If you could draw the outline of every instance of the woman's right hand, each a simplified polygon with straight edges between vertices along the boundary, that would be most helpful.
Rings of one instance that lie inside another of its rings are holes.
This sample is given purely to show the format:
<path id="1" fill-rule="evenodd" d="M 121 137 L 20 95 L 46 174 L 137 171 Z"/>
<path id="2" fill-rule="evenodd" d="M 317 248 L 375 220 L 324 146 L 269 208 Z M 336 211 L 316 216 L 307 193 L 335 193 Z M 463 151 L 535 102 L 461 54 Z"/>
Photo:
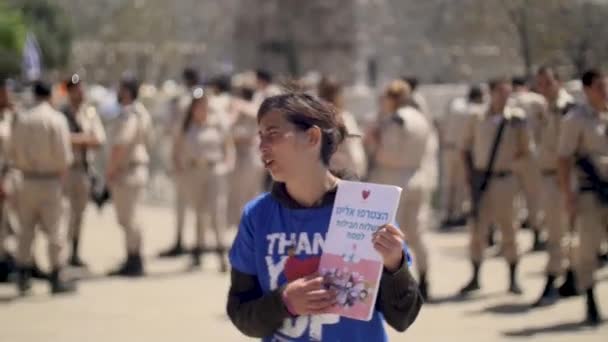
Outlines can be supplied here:
<path id="1" fill-rule="evenodd" d="M 324 279 L 316 273 L 293 281 L 286 285 L 283 291 L 283 299 L 291 314 L 298 315 L 308 315 L 323 314 L 330 308 L 336 304 L 336 294 L 332 291 L 324 288 Z"/>

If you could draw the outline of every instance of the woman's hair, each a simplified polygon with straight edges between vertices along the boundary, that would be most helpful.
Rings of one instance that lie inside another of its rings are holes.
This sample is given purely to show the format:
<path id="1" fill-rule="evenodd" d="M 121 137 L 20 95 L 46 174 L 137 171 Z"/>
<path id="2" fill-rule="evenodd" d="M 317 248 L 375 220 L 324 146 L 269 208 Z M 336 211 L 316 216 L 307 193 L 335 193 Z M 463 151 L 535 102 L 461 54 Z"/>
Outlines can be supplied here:
<path id="1" fill-rule="evenodd" d="M 184 133 L 188 130 L 192 122 L 194 109 L 194 106 L 201 102 L 207 103 L 207 97 L 205 93 L 202 88 L 195 88 L 191 95 L 192 99 L 190 103 L 186 112 L 186 115 L 183 121 L 182 130 Z"/>
<path id="2" fill-rule="evenodd" d="M 399 80 L 394 80 L 389 83 L 384 92 L 384 95 L 394 101 L 398 108 L 407 104 L 411 94 L 411 89 L 409 85 L 405 81 Z"/>
<path id="3" fill-rule="evenodd" d="M 262 104 L 258 111 L 257 118 L 258 122 L 267 114 L 273 111 L 277 111 L 285 115 L 287 121 L 293 124 L 298 130 L 303 131 L 307 130 L 314 126 L 319 127 L 322 133 L 321 144 L 321 159 L 324 165 L 329 166 L 330 159 L 347 135 L 347 130 L 341 117 L 333 105 L 315 96 L 309 94 L 298 92 L 293 92 L 267 98 Z"/>
<path id="4" fill-rule="evenodd" d="M 322 99 L 335 105 L 337 105 L 336 100 L 341 95 L 343 87 L 338 80 L 332 77 L 322 77 L 317 87 L 318 96 Z"/>

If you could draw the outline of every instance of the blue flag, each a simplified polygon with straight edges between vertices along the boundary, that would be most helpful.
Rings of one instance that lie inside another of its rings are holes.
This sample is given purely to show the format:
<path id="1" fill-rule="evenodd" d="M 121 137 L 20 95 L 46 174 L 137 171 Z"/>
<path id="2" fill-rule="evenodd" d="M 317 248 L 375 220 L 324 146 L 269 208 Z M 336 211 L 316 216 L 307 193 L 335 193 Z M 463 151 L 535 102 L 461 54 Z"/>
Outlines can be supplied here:
<path id="1" fill-rule="evenodd" d="M 39 45 L 34 34 L 30 32 L 28 32 L 24 46 L 23 50 L 22 69 L 23 74 L 25 78 L 29 81 L 33 81 L 39 79 L 41 75 L 42 66 L 41 59 L 41 54 Z"/>

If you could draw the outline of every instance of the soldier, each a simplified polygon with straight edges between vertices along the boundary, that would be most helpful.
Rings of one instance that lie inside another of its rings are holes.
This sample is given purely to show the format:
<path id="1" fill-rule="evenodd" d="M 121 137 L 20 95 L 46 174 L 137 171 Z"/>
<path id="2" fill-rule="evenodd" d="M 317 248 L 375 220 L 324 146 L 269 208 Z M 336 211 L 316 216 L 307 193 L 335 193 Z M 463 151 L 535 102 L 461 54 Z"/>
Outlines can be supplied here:
<path id="1" fill-rule="evenodd" d="M 257 85 L 256 83 L 257 91 L 255 92 L 253 101 L 257 104 L 258 108 L 266 98 L 280 94 L 280 89 L 273 84 L 273 75 L 269 71 L 261 69 L 256 70 L 256 75 Z"/>
<path id="2" fill-rule="evenodd" d="M 606 240 L 606 228 L 608 224 L 608 83 L 601 72 L 597 70 L 589 70 L 582 75 L 582 81 L 586 102 L 573 108 L 561 122 L 558 149 L 558 166 L 560 187 L 564 197 L 567 212 L 570 220 L 576 220 L 580 243 L 576 275 L 579 291 L 586 293 L 586 323 L 593 325 L 600 324 L 601 319 L 594 296 L 594 273 L 598 266 L 598 255 L 601 243 Z M 578 182 L 578 192 L 571 184 L 573 174 Z"/>
<path id="3" fill-rule="evenodd" d="M 70 208 L 69 223 L 69 237 L 71 241 L 71 255 L 69 259 L 69 265 L 77 267 L 86 267 L 79 254 L 79 246 L 84 212 L 91 192 L 92 184 L 94 150 L 100 148 L 105 141 L 105 132 L 95 107 L 85 102 L 82 84 L 79 76 L 75 74 L 65 83 L 68 94 L 68 103 L 61 109 L 70 127 L 72 148 L 74 153 L 74 162 L 67 175 L 64 192 L 68 199 Z"/>
<path id="4" fill-rule="evenodd" d="M 533 251 L 545 250 L 545 244 L 541 238 L 541 219 L 540 200 L 539 195 L 541 192 L 540 184 L 542 183 L 542 178 L 537 159 L 537 153 L 536 149 L 540 139 L 541 123 L 543 118 L 547 117 L 547 102 L 542 95 L 529 91 L 527 84 L 526 79 L 522 77 L 515 77 L 512 81 L 513 86 L 512 105 L 520 108 L 524 111 L 532 137 L 532 152 L 527 159 L 522 161 L 520 168 L 515 168 L 514 171 L 523 194 L 527 211 L 527 220 L 524 224 L 532 228 L 533 234 Z"/>
<path id="5" fill-rule="evenodd" d="M 187 252 L 183 246 L 183 233 L 185 217 L 187 197 L 187 188 L 181 173 L 177 170 L 176 163 L 176 156 L 172 154 L 173 170 L 173 177 L 175 196 L 176 239 L 174 245 L 160 252 L 158 256 L 171 258 L 182 255 Z M 200 78 L 198 73 L 195 69 L 189 68 L 185 68 L 182 74 L 183 81 L 186 88 L 184 92 L 175 98 L 171 105 L 172 117 L 169 129 L 172 143 L 181 130 L 187 109 L 192 99 L 191 96 L 192 92 L 195 88 L 200 86 Z"/>
<path id="6" fill-rule="evenodd" d="M 176 138 L 174 151 L 176 155 L 178 168 L 183 175 L 188 191 L 188 204 L 195 210 L 197 231 L 197 243 L 192 252 L 193 266 L 200 266 L 202 253 L 207 247 L 205 242 L 206 218 L 208 216 L 216 238 L 216 251 L 220 261 L 220 272 L 227 272 L 226 253 L 226 248 L 223 236 L 227 225 L 227 212 L 228 190 L 227 176 L 234 166 L 235 153 L 233 141 L 220 118 L 210 113 L 208 99 L 201 88 L 196 88 L 193 93 L 193 99 L 183 123 L 182 131 Z"/>
<path id="7" fill-rule="evenodd" d="M 151 117 L 143 105 L 137 101 L 139 85 L 137 81 L 130 79 L 126 79 L 121 82 L 118 94 L 118 99 L 121 106 L 121 110 L 110 140 L 111 147 L 108 165 L 106 172 L 106 178 L 112 197 L 118 222 L 124 230 L 127 256 L 125 261 L 117 269 L 110 272 L 110 276 L 131 276 L 136 277 L 144 275 L 144 266 L 141 253 L 142 249 L 142 232 L 138 220 L 137 209 L 143 193 L 144 187 L 148 179 L 148 170 L 149 156 L 146 145 L 151 126 Z"/>
<path id="8" fill-rule="evenodd" d="M 230 175 L 230 186 L 228 210 L 228 216 L 229 226 L 237 226 L 240 221 L 242 210 L 247 202 L 259 194 L 262 190 L 262 186 L 264 171 L 257 148 L 258 142 L 257 111 L 258 107 L 252 102 L 254 90 L 254 85 L 245 81 L 239 84 L 240 90 L 240 97 L 232 99 L 230 112 L 234 118 L 233 123 L 230 129 L 232 138 L 234 142 L 236 150 L 236 163 L 234 169 Z"/>
<path id="9" fill-rule="evenodd" d="M 465 209 L 464 205 L 467 201 L 468 195 L 465 176 L 465 169 L 466 165 L 463 164 L 460 152 L 458 148 L 458 143 L 462 129 L 467 121 L 470 114 L 475 111 L 474 106 L 481 106 L 484 100 L 483 93 L 479 86 L 472 86 L 466 98 L 457 98 L 450 105 L 449 113 L 442 124 L 442 147 L 443 169 L 445 173 L 443 185 L 442 198 L 443 202 L 442 207 L 445 211 L 445 215 L 442 223 L 442 227 L 447 227 L 451 225 L 465 224 Z"/>
<path id="10" fill-rule="evenodd" d="M 548 110 L 545 116 L 540 117 L 539 138 L 537 144 L 540 170 L 543 178 L 541 184 L 541 200 L 544 222 L 548 234 L 547 243 L 548 260 L 546 268 L 547 281 L 541 295 L 532 306 L 541 306 L 548 305 L 556 301 L 559 297 L 558 292 L 554 285 L 555 281 L 564 271 L 564 263 L 570 261 L 564 254 L 562 243 L 566 234 L 565 226 L 566 222 L 561 205 L 559 187 L 557 176 L 557 146 L 559 134 L 559 126 L 562 118 L 574 104 L 574 99 L 562 88 L 558 77 L 550 67 L 541 67 L 536 73 L 536 83 L 538 90 L 545 98 L 548 104 Z M 567 273 L 566 281 L 560 289 L 563 294 L 568 288 L 571 294 L 575 288 L 573 272 L 570 268 Z"/>
<path id="11" fill-rule="evenodd" d="M 1 80 L 0 87 L 0 282 L 5 282 L 9 281 L 9 276 L 14 270 L 14 258 L 7 250 L 6 242 L 9 232 L 7 205 L 7 197 L 9 196 L 7 186 L 7 176 L 9 172 L 9 163 L 7 154 L 14 112 L 13 106 L 10 100 L 9 87 L 5 80 Z"/>
<path id="12" fill-rule="evenodd" d="M 366 177 L 367 167 L 367 161 L 361 138 L 362 133 L 354 116 L 349 112 L 344 109 L 342 94 L 342 85 L 336 80 L 330 77 L 323 77 L 318 86 L 318 93 L 319 97 L 333 104 L 338 110 L 347 129 L 348 135 L 338 148 L 330 161 L 330 169 L 336 171 L 346 171 L 354 174 L 359 179 Z"/>
<path id="13" fill-rule="evenodd" d="M 431 129 L 421 112 L 410 106 L 405 106 L 410 96 L 410 89 L 406 82 L 399 80 L 390 83 L 384 94 L 385 114 L 379 120 L 377 128 L 379 132 L 365 139 L 371 143 L 373 169 L 370 170 L 369 182 L 396 185 L 404 189 L 397 216 L 397 221 L 404 231 L 409 246 L 415 255 L 414 259 L 419 273 L 419 285 L 421 294 L 426 300 L 428 296 L 428 269 L 427 250 L 422 238 L 422 233 L 426 221 L 422 214 L 425 204 L 429 199 L 425 186 L 426 181 L 422 166 L 429 140 Z"/>
<path id="14" fill-rule="evenodd" d="M 9 150 L 9 158 L 23 175 L 23 182 L 17 194 L 16 202 L 20 226 L 17 257 L 18 275 L 18 288 L 21 294 L 26 294 L 31 287 L 31 276 L 33 259 L 32 246 L 37 225 L 47 234 L 50 263 L 52 270 L 49 280 L 52 294 L 75 291 L 74 283 L 65 282 L 61 277 L 61 270 L 64 264 L 61 256 L 64 240 L 60 233 L 60 221 L 62 210 L 61 202 L 62 194 L 62 178 L 73 161 L 68 125 L 63 115 L 52 108 L 50 103 L 51 91 L 50 86 L 37 81 L 34 85 L 34 93 L 37 103 L 35 107 L 15 119 Z"/>
<path id="15" fill-rule="evenodd" d="M 473 216 L 470 222 L 470 253 L 473 270 L 472 279 L 460 290 L 463 295 L 479 289 L 479 273 L 487 240 L 488 228 L 491 223 L 495 224 L 501 230 L 503 254 L 509 265 L 510 277 L 509 292 L 515 294 L 522 293 L 517 281 L 516 273 L 518 258 L 516 237 L 517 227 L 513 205 L 516 192 L 516 182 L 513 176 L 512 169 L 529 155 L 529 133 L 520 108 L 506 107 L 512 89 L 510 82 L 503 77 L 489 82 L 491 100 L 489 107 L 486 111 L 474 113 L 464 130 L 460 147 L 463 152 L 463 159 L 469 151 L 472 159 L 471 163 L 475 169 L 474 174 L 468 177 L 476 180 L 472 194 Z"/>

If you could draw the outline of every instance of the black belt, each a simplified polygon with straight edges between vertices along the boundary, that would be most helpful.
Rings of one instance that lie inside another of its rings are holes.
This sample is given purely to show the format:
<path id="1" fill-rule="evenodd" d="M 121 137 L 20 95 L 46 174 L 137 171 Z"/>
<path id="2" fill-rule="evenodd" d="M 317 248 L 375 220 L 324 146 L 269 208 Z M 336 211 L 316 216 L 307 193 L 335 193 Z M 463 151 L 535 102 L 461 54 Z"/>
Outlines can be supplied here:
<path id="1" fill-rule="evenodd" d="M 490 174 L 490 178 L 506 178 L 511 176 L 513 172 L 509 171 L 495 171 Z M 475 172 L 480 175 L 481 175 L 485 174 L 485 170 L 479 170 L 479 169 Z"/>
<path id="2" fill-rule="evenodd" d="M 557 171 L 555 170 L 543 170 L 542 173 L 542 175 L 548 177 L 552 177 L 557 175 Z"/>
<path id="3" fill-rule="evenodd" d="M 217 162 L 208 161 L 192 160 L 187 162 L 186 163 L 186 167 L 189 168 L 208 168 L 213 167 L 216 163 Z"/>
<path id="4" fill-rule="evenodd" d="M 26 171 L 22 171 L 22 174 L 25 179 L 38 180 L 48 180 L 59 179 L 61 176 L 61 174 L 57 172 L 38 172 Z"/>

